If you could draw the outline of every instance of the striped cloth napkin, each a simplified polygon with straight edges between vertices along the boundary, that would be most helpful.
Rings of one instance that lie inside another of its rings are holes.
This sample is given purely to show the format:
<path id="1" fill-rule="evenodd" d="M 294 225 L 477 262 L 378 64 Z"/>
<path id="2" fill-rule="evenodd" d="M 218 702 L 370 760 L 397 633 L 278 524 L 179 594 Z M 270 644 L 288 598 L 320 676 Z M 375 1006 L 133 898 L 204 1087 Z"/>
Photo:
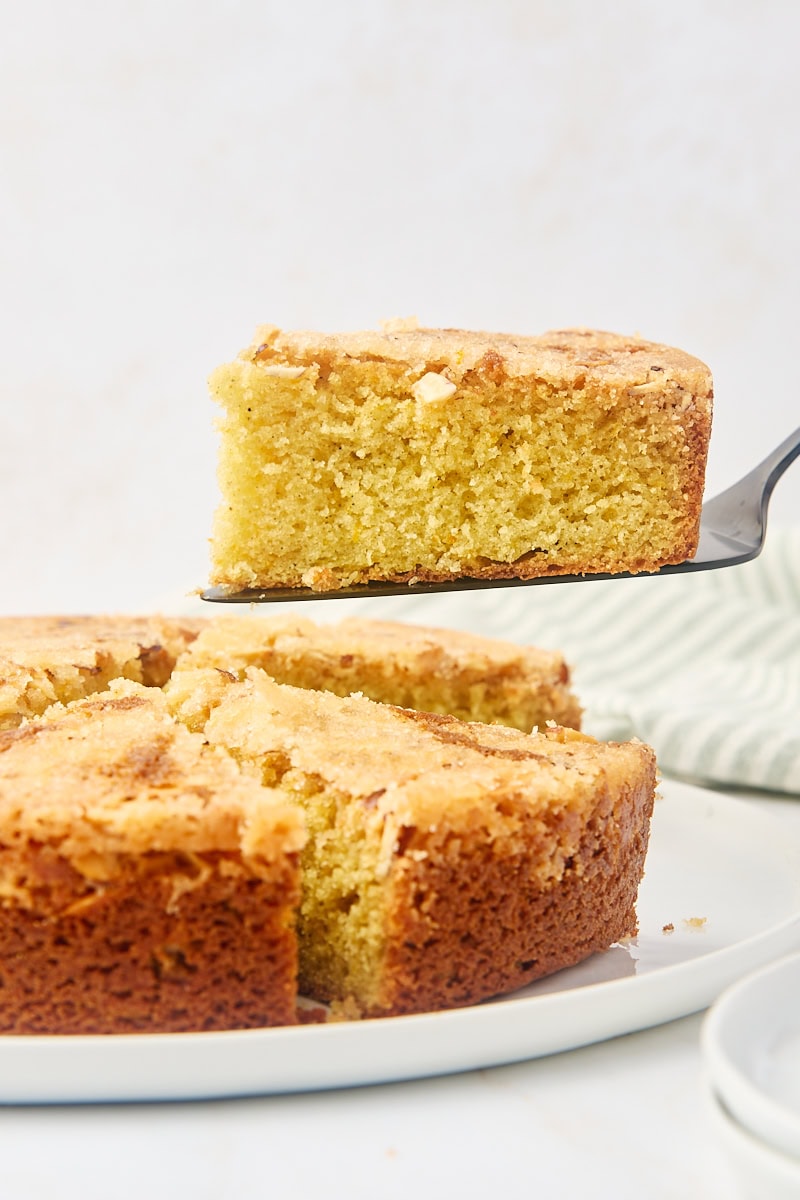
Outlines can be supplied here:
<path id="1" fill-rule="evenodd" d="M 346 602 L 348 615 L 357 607 L 363 615 L 442 625 L 561 650 L 572 666 L 575 689 L 585 707 L 584 729 L 602 739 L 640 738 L 655 747 L 662 772 L 704 783 L 800 795 L 800 529 L 771 529 L 761 558 L 739 567 L 685 575 L 447 594 L 440 596 Z M 325 606 L 317 619 L 332 619 L 335 615 Z"/>

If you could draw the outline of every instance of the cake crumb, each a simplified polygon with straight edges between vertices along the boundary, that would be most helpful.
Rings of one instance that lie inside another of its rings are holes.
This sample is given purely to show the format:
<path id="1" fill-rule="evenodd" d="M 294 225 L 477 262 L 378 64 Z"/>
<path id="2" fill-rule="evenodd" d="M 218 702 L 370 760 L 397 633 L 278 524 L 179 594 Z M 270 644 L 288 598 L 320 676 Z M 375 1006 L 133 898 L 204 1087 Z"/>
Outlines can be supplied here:
<path id="1" fill-rule="evenodd" d="M 453 382 L 439 373 L 429 371 L 413 384 L 411 390 L 416 400 L 424 404 L 432 404 L 448 399 L 456 393 L 457 389 Z"/>
<path id="2" fill-rule="evenodd" d="M 329 1018 L 329 1013 L 327 1008 L 320 1005 L 306 1005 L 298 1003 L 296 1013 L 297 1019 L 297 1023 L 302 1025 L 309 1024 L 326 1024 Z"/>
<path id="3" fill-rule="evenodd" d="M 696 930 L 700 930 L 704 928 L 707 922 L 707 917 L 692 917 L 684 919 L 683 923 L 686 928 Z"/>
<path id="4" fill-rule="evenodd" d="M 288 379 L 296 379 L 302 376 L 307 368 L 301 365 L 275 364 L 271 364 L 264 367 L 264 373 L 269 376 Z"/>
<path id="5" fill-rule="evenodd" d="M 356 1000 L 351 994 L 340 1000 L 333 1000 L 329 1006 L 329 1014 L 328 1021 L 334 1023 L 360 1020 L 362 1016 L 361 1010 Z"/>
<path id="6" fill-rule="evenodd" d="M 674 933 L 675 929 L 674 923 L 670 922 L 662 925 L 662 933 L 668 935 Z"/>
<path id="7" fill-rule="evenodd" d="M 340 580 L 331 570 L 325 567 L 312 567 L 303 574 L 302 579 L 302 584 L 314 591 L 322 591 L 333 590 L 339 586 Z"/>

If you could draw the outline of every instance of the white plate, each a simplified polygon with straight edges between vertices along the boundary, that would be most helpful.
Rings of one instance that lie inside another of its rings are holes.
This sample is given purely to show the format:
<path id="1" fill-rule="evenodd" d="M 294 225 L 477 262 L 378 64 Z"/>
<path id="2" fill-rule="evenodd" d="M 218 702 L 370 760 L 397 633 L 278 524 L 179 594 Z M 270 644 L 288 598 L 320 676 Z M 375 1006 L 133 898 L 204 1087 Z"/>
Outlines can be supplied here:
<path id="1" fill-rule="evenodd" d="M 725 991 L 713 1007 L 704 1023 L 702 1041 L 704 1061 L 711 1086 L 734 1119 L 748 1131 L 782 1153 L 794 1157 L 800 1181 L 800 955 L 792 955 L 755 972 Z"/>
<path id="2" fill-rule="evenodd" d="M 754 803 L 740 801 L 668 780 L 656 805 L 646 872 L 639 899 L 640 934 L 636 939 L 493 1003 L 447 1012 L 351 1023 L 215 1033 L 84 1037 L 0 1037 L 0 1102 L 12 1103 L 203 1098 L 297 1091 L 394 1081 L 498 1065 L 558 1052 L 658 1024 L 706 1008 L 722 990 L 745 973 L 800 946 L 800 845 Z"/>

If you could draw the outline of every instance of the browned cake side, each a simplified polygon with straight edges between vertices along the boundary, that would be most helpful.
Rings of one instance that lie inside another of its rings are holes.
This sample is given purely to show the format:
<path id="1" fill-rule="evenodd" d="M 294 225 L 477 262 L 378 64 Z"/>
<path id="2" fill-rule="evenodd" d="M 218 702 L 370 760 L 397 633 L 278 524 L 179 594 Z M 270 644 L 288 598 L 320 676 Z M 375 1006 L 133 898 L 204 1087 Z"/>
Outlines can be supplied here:
<path id="1" fill-rule="evenodd" d="M 64 892 L 65 908 L 55 912 L 47 896 L 36 910 L 3 907 L 0 911 L 0 958 L 5 980 L 0 996 L 0 1032 L 19 1034 L 90 1034 L 180 1032 L 286 1025 L 296 1022 L 296 947 L 286 923 L 285 902 L 292 897 L 297 883 L 290 872 L 269 886 L 246 871 L 237 871 L 229 859 L 204 856 L 197 863 L 177 856 L 147 863 L 156 873 L 143 876 L 141 863 L 122 871 L 115 885 L 87 899 L 79 883 Z M 175 879 L 184 879 L 192 869 L 209 873 L 202 884 L 171 911 Z M 49 864 L 40 857 L 27 864 L 30 873 L 47 871 Z"/>
<path id="2" fill-rule="evenodd" d="M 65 703 L 105 689 L 113 678 L 127 678 L 146 685 L 163 686 L 170 674 L 178 655 L 188 646 L 205 624 L 202 619 L 170 619 L 157 616 L 58 616 L 0 617 L 0 729 L 16 727 L 23 719 L 39 715 L 54 702 Z"/>
<path id="3" fill-rule="evenodd" d="M 303 857 L 303 895 L 299 919 L 301 989 L 317 999 L 343 1003 L 349 1012 L 385 1016 L 469 1004 L 518 987 L 600 950 L 636 931 L 635 903 L 647 846 L 655 777 L 654 753 L 641 743 L 602 744 L 576 732 L 555 728 L 530 736 L 499 725 L 487 726 L 277 684 L 255 668 L 241 681 L 216 669 L 176 672 L 166 691 L 174 712 L 303 807 L 310 835 Z"/>
<path id="4" fill-rule="evenodd" d="M 505 724 L 526 731 L 551 721 L 578 729 L 583 711 L 570 686 L 570 670 L 560 653 L 465 633 L 398 622 L 352 618 L 333 624 L 318 625 L 305 618 L 293 615 L 276 617 L 223 617 L 210 622 L 179 660 L 178 669 L 213 667 L 242 674 L 249 667 L 259 667 L 279 682 L 346 695 L 359 692 L 378 702 L 456 716 L 464 720 Z"/>
<path id="5" fill-rule="evenodd" d="M 45 716 L 0 736 L 0 1032 L 62 1034 L 188 1031 L 290 1024 L 296 1020 L 296 945 L 294 922 L 299 893 L 298 856 L 304 837 L 300 814 L 269 790 L 244 777 L 229 756 L 218 754 L 168 716 L 161 691 L 118 682 L 107 693 L 50 710 Z"/>
<path id="6" fill-rule="evenodd" d="M 535 874 L 563 817 L 555 804 L 550 827 L 543 830 L 521 797 L 506 802 L 505 816 L 516 825 L 516 846 L 499 855 L 491 840 L 479 834 L 453 853 L 446 835 L 414 828 L 404 845 L 402 862 L 397 864 L 389 909 L 380 1011 L 395 1014 L 466 1005 L 491 996 L 505 994 L 584 959 L 637 932 L 636 903 L 647 851 L 654 790 L 653 760 L 645 747 L 627 766 L 628 777 L 617 778 L 610 789 L 595 786 L 581 819 L 582 830 L 560 876 L 543 883 Z M 492 755 L 498 748 L 477 744 L 476 751 Z"/>

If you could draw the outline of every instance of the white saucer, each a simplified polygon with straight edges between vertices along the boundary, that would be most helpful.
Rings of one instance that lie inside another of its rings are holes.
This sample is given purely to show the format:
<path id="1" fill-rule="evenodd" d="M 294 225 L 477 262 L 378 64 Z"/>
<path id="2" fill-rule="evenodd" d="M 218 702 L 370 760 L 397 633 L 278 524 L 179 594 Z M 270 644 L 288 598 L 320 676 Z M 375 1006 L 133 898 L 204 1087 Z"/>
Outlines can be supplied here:
<path id="1" fill-rule="evenodd" d="M 761 1140 L 797 1160 L 800 1173 L 800 954 L 796 954 L 754 972 L 727 990 L 714 1005 L 704 1023 L 702 1038 L 704 1060 L 711 1087 L 737 1122 Z"/>
<path id="2" fill-rule="evenodd" d="M 719 1098 L 712 1094 L 709 1098 L 708 1107 L 712 1123 L 740 1190 L 736 1194 L 747 1200 L 797 1200 L 800 1195 L 800 1161 L 787 1156 L 760 1140 L 737 1122 Z"/>

